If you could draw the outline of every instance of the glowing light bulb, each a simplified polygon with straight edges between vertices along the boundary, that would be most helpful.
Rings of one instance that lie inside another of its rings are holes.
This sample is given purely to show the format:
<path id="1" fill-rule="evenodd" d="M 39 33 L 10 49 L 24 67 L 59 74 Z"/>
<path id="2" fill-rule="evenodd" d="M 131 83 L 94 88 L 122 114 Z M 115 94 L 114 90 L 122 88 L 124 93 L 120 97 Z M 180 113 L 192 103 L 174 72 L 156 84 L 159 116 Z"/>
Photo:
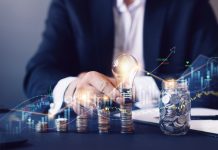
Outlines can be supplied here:
<path id="1" fill-rule="evenodd" d="M 139 66 L 137 60 L 132 56 L 127 54 L 123 54 L 119 56 L 115 59 L 115 60 L 113 64 L 112 73 L 113 71 L 114 76 L 116 79 L 119 87 L 122 88 L 132 88 L 134 78 L 136 74 L 139 69 Z"/>
<path id="2" fill-rule="evenodd" d="M 123 54 L 118 57 L 114 60 L 112 71 L 117 82 L 117 87 L 123 97 L 123 104 L 120 105 L 120 109 L 121 127 L 121 133 L 132 133 L 134 130 L 134 128 L 132 120 L 132 103 L 134 102 L 133 95 L 133 82 L 136 74 L 139 69 L 139 66 L 137 61 L 133 56 L 125 54 Z"/>

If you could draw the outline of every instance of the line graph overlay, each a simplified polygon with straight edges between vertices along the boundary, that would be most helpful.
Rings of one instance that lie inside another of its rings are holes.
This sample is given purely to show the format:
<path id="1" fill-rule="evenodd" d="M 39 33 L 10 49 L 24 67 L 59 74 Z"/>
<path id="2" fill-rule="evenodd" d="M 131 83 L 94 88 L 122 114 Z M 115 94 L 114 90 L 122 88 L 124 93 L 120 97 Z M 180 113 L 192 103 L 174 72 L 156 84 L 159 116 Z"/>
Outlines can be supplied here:
<path id="1" fill-rule="evenodd" d="M 190 84 L 196 84 L 198 85 L 193 87 L 195 88 L 199 88 L 195 90 L 191 89 L 191 91 L 190 91 L 193 95 L 190 101 L 190 102 L 195 101 L 203 97 L 204 96 L 213 96 L 218 97 L 218 89 L 210 89 L 212 88 L 216 88 L 218 75 L 218 57 L 208 58 L 204 56 L 199 56 L 199 58 L 195 60 L 191 66 L 184 72 L 178 80 L 189 80 L 189 85 L 190 87 L 194 86 Z M 44 108 L 43 104 L 44 105 L 48 106 L 50 105 L 49 101 L 47 102 L 46 103 L 45 98 L 50 99 L 54 98 L 50 95 L 40 95 L 24 101 L 13 108 L 12 108 L 10 113 L 16 112 L 19 113 L 24 114 L 28 114 L 26 118 L 23 120 L 19 120 L 25 124 L 26 124 L 26 120 L 29 120 L 28 116 L 30 116 L 34 115 L 43 117 L 45 119 L 49 117 L 47 113 L 40 112 L 37 108 Z M 145 71 L 147 70 L 141 70 L 144 72 L 148 75 L 149 75 L 161 81 L 165 81 L 161 77 L 157 76 L 151 72 Z M 66 110 L 71 108 L 69 106 L 65 106 L 57 113 L 62 113 L 66 111 Z M 87 112 L 92 112 L 93 116 L 97 116 L 97 113 L 90 109 L 87 109 Z M 73 123 L 74 122 L 76 118 L 71 118 L 68 123 L 69 124 Z M 0 122 L 6 118 L 9 114 L 7 114 L 0 118 Z M 121 111 L 119 107 L 112 107 L 112 108 L 117 110 L 118 112 Z M 111 118 L 111 120 L 120 120 L 115 118 Z M 170 57 L 173 53 L 171 50 L 171 54 L 167 57 Z M 48 129 L 55 129 L 55 127 L 52 127 Z M 203 83 L 201 86 L 201 81 L 203 81 Z M 28 108 L 28 105 L 32 107 Z M 35 128 L 30 127 L 33 129 Z M 35 109 L 30 109 L 33 108 Z"/>

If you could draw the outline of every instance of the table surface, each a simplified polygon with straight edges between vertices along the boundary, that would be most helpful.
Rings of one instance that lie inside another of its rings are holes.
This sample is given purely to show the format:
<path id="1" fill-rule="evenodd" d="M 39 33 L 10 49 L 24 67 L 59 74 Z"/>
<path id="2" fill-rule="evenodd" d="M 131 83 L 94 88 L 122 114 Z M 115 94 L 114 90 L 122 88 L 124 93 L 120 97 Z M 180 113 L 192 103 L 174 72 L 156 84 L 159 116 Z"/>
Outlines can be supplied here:
<path id="1" fill-rule="evenodd" d="M 76 133 L 75 131 L 70 131 L 66 133 L 58 133 L 54 131 L 47 133 L 37 133 L 33 132 L 24 134 L 28 139 L 28 143 L 19 147 L 16 147 L 16 149 L 64 149 L 76 149 L 81 150 L 85 149 L 102 150 L 123 149 L 128 150 L 132 149 L 165 150 L 173 149 L 180 150 L 194 149 L 203 150 L 207 149 L 214 150 L 218 150 L 218 138 L 191 131 L 185 136 L 168 136 L 163 134 L 157 126 L 139 123 L 135 123 L 135 134 L 122 134 L 118 131 L 121 129 L 117 126 L 119 125 L 118 121 L 112 121 L 112 126 L 110 127 L 114 130 L 109 134 L 98 134 L 96 126 L 96 122 L 91 125 L 89 133 L 83 134 Z"/>

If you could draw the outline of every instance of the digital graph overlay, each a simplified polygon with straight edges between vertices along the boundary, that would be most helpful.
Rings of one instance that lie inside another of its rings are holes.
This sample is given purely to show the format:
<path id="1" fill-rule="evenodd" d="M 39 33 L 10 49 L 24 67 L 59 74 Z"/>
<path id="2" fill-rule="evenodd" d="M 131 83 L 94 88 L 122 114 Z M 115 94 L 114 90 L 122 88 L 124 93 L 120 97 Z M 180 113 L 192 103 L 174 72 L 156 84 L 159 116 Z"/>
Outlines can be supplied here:
<path id="1" fill-rule="evenodd" d="M 1 125 L 8 131 L 13 134 L 17 134 L 21 133 L 25 129 L 35 129 L 37 122 L 48 122 L 50 131 L 55 129 L 54 121 L 49 119 L 48 112 L 47 112 L 49 108 L 53 98 L 50 94 L 46 95 L 38 96 L 33 98 L 22 102 L 22 103 L 11 109 L 11 113 L 7 114 L 0 118 Z M 191 101 L 196 101 L 204 96 L 213 96 L 218 97 L 218 91 L 217 87 L 218 83 L 218 58 L 214 57 L 215 58 L 210 58 L 201 55 L 197 58 L 177 80 L 186 80 L 188 84 L 191 95 Z M 73 110 L 68 106 L 64 106 L 59 112 L 56 116 L 56 118 L 65 118 L 69 119 L 68 124 L 72 124 L 75 123 L 76 118 L 72 116 Z M 153 74 L 153 73 L 156 68 L 151 72 L 143 70 L 147 75 L 151 76 L 160 81 L 164 81 L 164 79 Z M 123 111 L 119 107 L 115 107 L 112 105 L 105 104 L 105 109 L 111 109 L 119 111 Z M 86 109 L 87 113 L 90 113 L 96 117 L 97 113 L 91 109 Z M 174 53 L 171 50 L 169 57 Z M 111 120 L 116 120 L 116 118 L 111 118 Z M 161 64 L 157 67 L 157 68 L 161 67 Z M 109 103 L 112 104 L 112 102 Z"/>

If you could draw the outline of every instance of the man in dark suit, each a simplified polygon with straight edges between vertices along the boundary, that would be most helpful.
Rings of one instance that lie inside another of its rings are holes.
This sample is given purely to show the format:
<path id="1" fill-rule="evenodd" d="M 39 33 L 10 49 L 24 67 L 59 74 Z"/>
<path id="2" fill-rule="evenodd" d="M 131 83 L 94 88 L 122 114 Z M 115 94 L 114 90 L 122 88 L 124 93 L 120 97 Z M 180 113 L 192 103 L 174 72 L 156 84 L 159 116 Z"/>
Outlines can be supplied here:
<path id="1" fill-rule="evenodd" d="M 176 47 L 176 53 L 169 60 L 170 64 L 163 66 L 154 72 L 157 75 L 174 74 L 183 72 L 185 69 L 185 60 L 193 61 L 200 53 L 209 57 L 218 56 L 218 28 L 216 20 L 208 0 L 110 0 L 53 0 L 49 12 L 45 30 L 42 42 L 37 52 L 27 66 L 27 72 L 24 84 L 26 94 L 29 97 L 48 93 L 51 88 L 53 91 L 54 98 L 59 99 L 61 106 L 63 97 L 72 96 L 82 90 L 81 89 L 95 93 L 102 93 L 113 98 L 116 102 L 120 103 L 119 92 L 115 90 L 112 96 L 109 92 L 114 89 L 114 79 L 110 78 L 112 61 L 115 56 L 122 52 L 133 54 L 147 71 L 152 71 L 159 63 L 156 59 L 166 57 L 169 53 L 170 47 Z"/>

